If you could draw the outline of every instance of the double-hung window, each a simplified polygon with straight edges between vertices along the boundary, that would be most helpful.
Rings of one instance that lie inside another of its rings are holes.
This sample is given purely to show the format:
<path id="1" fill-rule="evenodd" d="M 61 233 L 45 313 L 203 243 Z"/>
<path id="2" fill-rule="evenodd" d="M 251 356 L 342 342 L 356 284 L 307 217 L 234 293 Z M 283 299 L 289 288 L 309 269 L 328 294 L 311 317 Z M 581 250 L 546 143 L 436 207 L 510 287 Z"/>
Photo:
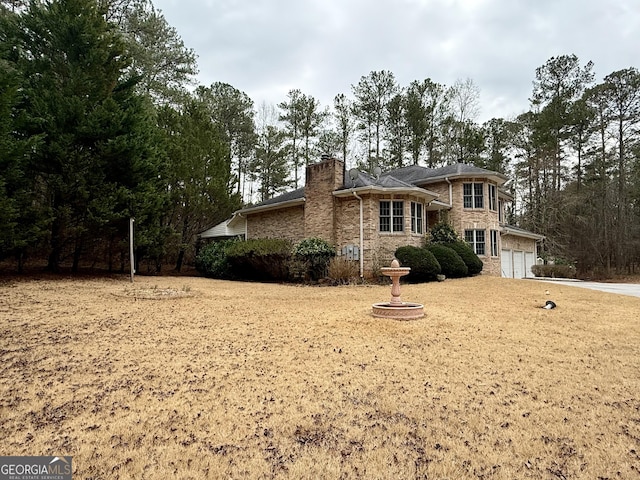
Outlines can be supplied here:
<path id="1" fill-rule="evenodd" d="M 465 237 L 465 241 L 470 244 L 474 251 L 478 255 L 486 255 L 485 243 L 485 230 L 481 230 L 469 229 L 464 232 Z"/>
<path id="2" fill-rule="evenodd" d="M 415 202 L 411 202 L 411 233 L 418 234 L 423 234 L 423 204 Z"/>
<path id="3" fill-rule="evenodd" d="M 490 230 L 491 252 L 491 256 L 496 257 L 498 256 L 498 232 L 495 230 Z"/>
<path id="4" fill-rule="evenodd" d="M 400 232 L 404 231 L 404 201 L 392 201 L 382 200 L 379 205 L 379 224 L 380 232 Z"/>
<path id="5" fill-rule="evenodd" d="M 469 208 L 480 209 L 484 208 L 484 192 L 483 183 L 463 183 L 463 208 Z"/>
<path id="6" fill-rule="evenodd" d="M 493 211 L 497 211 L 497 189 L 496 185 L 489 184 L 488 186 L 489 202 L 489 209 Z"/>

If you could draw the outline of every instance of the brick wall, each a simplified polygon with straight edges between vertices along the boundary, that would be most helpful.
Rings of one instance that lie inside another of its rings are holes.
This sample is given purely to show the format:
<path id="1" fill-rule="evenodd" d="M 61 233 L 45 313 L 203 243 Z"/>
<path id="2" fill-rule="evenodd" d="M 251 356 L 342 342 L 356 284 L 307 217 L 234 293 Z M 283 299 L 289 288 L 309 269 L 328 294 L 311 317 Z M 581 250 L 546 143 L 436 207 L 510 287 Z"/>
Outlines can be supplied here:
<path id="1" fill-rule="evenodd" d="M 523 251 L 534 252 L 537 256 L 536 241 L 534 240 L 523 237 L 519 237 L 511 235 L 504 235 L 502 239 L 502 248 L 507 249 L 518 250 Z"/>
<path id="2" fill-rule="evenodd" d="M 304 206 L 299 206 L 258 213 L 247 215 L 247 239 L 262 238 L 281 238 L 290 240 L 294 242 L 298 241 L 304 238 Z"/>
<path id="3" fill-rule="evenodd" d="M 331 193 L 343 186 L 344 162 L 331 158 L 307 167 L 306 172 L 305 199 L 304 237 L 320 237 L 332 243 L 336 243 L 335 231 L 337 226 L 335 212 L 337 199 Z"/>
<path id="4" fill-rule="evenodd" d="M 464 239 L 465 230 L 485 230 L 485 255 L 478 255 L 483 262 L 483 274 L 501 276 L 500 256 L 501 249 L 500 240 L 500 236 L 498 233 L 498 256 L 494 257 L 491 256 L 491 230 L 500 231 L 500 227 L 497 210 L 489 210 L 488 185 L 486 179 L 465 178 L 452 181 L 453 201 L 453 207 L 449 214 L 449 219 L 456 232 Z M 468 208 L 464 208 L 463 189 L 463 183 L 483 183 L 484 200 L 482 209 Z"/>
<path id="5" fill-rule="evenodd" d="M 379 200 L 392 200 L 390 195 L 373 195 L 361 194 L 363 201 L 363 221 L 364 273 L 366 277 L 370 276 L 375 269 L 389 265 L 393 259 L 395 251 L 398 247 L 408 245 L 420 246 L 424 245 L 424 234 L 412 234 L 410 228 L 410 201 L 420 201 L 419 199 L 410 197 L 397 197 L 393 199 L 404 201 L 404 231 L 396 233 L 379 232 Z M 360 226 L 359 222 L 360 208 L 359 200 L 354 197 L 337 199 L 335 215 L 336 226 L 336 246 L 340 249 L 344 246 L 351 244 L 360 247 Z"/>

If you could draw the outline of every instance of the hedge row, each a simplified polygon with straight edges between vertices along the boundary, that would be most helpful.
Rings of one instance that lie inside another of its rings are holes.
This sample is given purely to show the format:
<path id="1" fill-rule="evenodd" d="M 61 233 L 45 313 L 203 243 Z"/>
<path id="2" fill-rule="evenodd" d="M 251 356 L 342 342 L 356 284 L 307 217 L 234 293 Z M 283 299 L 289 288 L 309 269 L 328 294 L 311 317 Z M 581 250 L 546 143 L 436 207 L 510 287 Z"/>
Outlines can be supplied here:
<path id="1" fill-rule="evenodd" d="M 238 240 L 231 240 L 219 242 L 212 242 L 201 249 L 196 258 L 196 268 L 202 274 L 209 277 L 227 279 L 233 278 L 238 279 L 268 281 L 283 281 L 301 279 L 310 280 L 316 280 L 326 275 L 328 266 L 331 259 L 335 254 L 335 249 L 327 242 L 318 238 L 305 239 L 295 244 L 287 240 L 265 238 L 242 241 Z"/>
<path id="2" fill-rule="evenodd" d="M 576 278 L 576 270 L 574 266 L 568 265 L 556 265 L 547 264 L 543 265 L 532 265 L 532 271 L 536 277 L 564 278 Z"/>
<path id="3" fill-rule="evenodd" d="M 460 241 L 448 243 L 431 243 L 422 248 L 411 246 L 404 246 L 397 249 L 395 255 L 401 265 L 410 267 L 412 271 L 405 277 L 408 282 L 418 283 L 436 280 L 438 275 L 442 274 L 449 278 L 457 278 L 475 275 L 482 271 L 483 263 L 467 243 Z"/>

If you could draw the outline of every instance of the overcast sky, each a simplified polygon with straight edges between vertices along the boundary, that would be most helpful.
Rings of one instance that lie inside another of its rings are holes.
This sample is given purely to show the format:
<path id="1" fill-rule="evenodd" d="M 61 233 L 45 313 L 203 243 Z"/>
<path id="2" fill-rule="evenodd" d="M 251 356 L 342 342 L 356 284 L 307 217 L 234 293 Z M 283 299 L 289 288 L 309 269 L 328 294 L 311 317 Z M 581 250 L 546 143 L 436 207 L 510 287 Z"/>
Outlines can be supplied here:
<path id="1" fill-rule="evenodd" d="M 528 110 L 535 70 L 553 56 L 576 53 L 582 65 L 593 60 L 597 82 L 613 71 L 640 66 L 640 0 L 153 0 L 171 26 L 175 27 L 187 47 L 194 49 L 198 57 L 198 83 L 207 86 L 216 81 L 228 83 L 250 96 L 257 106 L 263 102 L 276 104 L 285 100 L 288 91 L 295 88 L 318 99 L 323 107 L 331 105 L 336 94 L 352 95 L 351 86 L 374 70 L 390 70 L 401 87 L 413 81 L 428 78 L 451 87 L 457 79 L 471 78 L 481 91 L 480 122 L 496 117 L 510 118 Z"/>

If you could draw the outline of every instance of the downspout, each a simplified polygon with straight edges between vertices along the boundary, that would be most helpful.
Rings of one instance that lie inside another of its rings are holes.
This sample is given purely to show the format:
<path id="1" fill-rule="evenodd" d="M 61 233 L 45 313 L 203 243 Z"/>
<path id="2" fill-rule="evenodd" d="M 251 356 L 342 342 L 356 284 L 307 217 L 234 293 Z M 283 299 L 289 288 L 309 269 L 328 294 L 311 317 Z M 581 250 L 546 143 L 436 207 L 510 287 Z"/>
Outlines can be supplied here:
<path id="1" fill-rule="evenodd" d="M 359 257 L 360 261 L 360 278 L 362 279 L 364 275 L 364 237 L 363 214 L 363 200 L 354 190 L 353 193 L 354 197 L 359 200 L 360 208 L 359 222 L 360 242 L 360 253 Z"/>
<path id="2" fill-rule="evenodd" d="M 448 183 L 449 187 L 449 207 L 452 208 L 452 195 L 453 197 L 452 188 L 452 184 L 447 176 L 446 178 L 445 176 L 445 181 Z"/>

